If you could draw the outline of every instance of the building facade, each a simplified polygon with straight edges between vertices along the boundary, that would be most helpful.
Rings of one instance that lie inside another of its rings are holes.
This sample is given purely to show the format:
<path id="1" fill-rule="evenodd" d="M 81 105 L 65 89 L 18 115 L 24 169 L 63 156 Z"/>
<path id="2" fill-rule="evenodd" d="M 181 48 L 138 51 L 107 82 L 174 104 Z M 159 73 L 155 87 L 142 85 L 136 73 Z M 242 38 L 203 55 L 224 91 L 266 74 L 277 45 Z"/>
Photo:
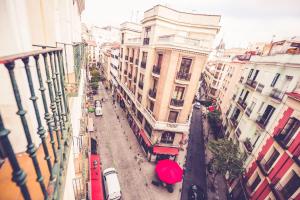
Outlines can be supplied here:
<path id="1" fill-rule="evenodd" d="M 240 144 L 240 149 L 248 155 L 245 165 L 246 171 L 245 175 L 231 185 L 230 189 L 233 199 L 300 199 L 300 181 L 299 177 L 300 173 L 299 162 L 300 149 L 299 145 L 300 141 L 299 119 L 299 93 L 300 67 L 299 42 L 284 41 L 280 43 L 282 47 L 278 47 L 278 42 L 272 44 L 266 54 L 251 56 L 250 60 L 245 64 L 245 68 L 238 84 L 238 89 L 232 98 L 232 104 L 226 113 L 225 126 L 228 128 L 226 134 L 236 142 Z"/>
<path id="2" fill-rule="evenodd" d="M 194 97 L 198 89 L 198 84 L 204 65 L 211 50 L 213 41 L 220 28 L 219 26 L 220 16 L 214 15 L 206 15 L 186 13 L 181 12 L 159 5 L 145 11 L 141 25 L 127 22 L 121 25 L 121 38 L 119 74 L 118 85 L 118 100 L 127 113 L 128 120 L 138 140 L 148 156 L 149 160 L 162 159 L 170 156 L 175 158 L 179 154 L 180 145 L 184 143 L 187 138 L 189 130 L 189 119 Z"/>

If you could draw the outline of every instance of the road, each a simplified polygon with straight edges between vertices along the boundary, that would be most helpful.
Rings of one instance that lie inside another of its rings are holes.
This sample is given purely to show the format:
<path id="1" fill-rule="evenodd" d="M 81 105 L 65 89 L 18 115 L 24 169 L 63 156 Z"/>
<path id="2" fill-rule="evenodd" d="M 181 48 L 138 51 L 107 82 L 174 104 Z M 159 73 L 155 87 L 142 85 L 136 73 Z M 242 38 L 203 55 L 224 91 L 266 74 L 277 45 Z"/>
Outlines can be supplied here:
<path id="1" fill-rule="evenodd" d="M 186 168 L 183 184 L 181 200 L 188 200 L 188 190 L 191 184 L 196 184 L 202 187 L 206 195 L 207 193 L 206 173 L 205 158 L 205 152 L 204 139 L 203 135 L 201 118 L 202 118 L 200 109 L 194 109 L 193 112 L 190 128 L 190 134 L 187 153 Z"/>

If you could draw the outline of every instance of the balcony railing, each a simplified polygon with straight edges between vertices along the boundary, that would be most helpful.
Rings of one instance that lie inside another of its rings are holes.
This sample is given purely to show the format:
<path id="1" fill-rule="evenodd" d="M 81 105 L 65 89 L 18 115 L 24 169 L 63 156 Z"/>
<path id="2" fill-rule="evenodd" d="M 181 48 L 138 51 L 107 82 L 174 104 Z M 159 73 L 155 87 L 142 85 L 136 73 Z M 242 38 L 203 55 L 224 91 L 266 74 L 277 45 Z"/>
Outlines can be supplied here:
<path id="1" fill-rule="evenodd" d="M 241 98 L 238 99 L 238 103 L 244 110 L 247 106 L 247 105 L 243 99 Z"/>
<path id="2" fill-rule="evenodd" d="M 130 62 L 133 63 L 133 57 L 130 57 Z"/>
<path id="3" fill-rule="evenodd" d="M 263 88 L 264 90 L 264 85 L 260 83 L 259 83 L 256 89 L 257 92 L 262 93 Z"/>
<path id="4" fill-rule="evenodd" d="M 143 41 L 143 45 L 149 45 L 150 38 L 144 38 Z"/>
<path id="5" fill-rule="evenodd" d="M 155 74 L 159 75 L 160 73 L 160 68 L 161 70 L 160 66 L 153 65 L 153 70 L 151 71 Z"/>
<path id="6" fill-rule="evenodd" d="M 283 129 L 280 129 L 280 133 L 274 136 L 274 138 L 281 147 L 285 149 L 288 149 L 288 145 L 293 137 L 294 135 L 295 134 L 290 134 L 284 135 L 286 134 L 281 134 L 281 133 Z"/>
<path id="7" fill-rule="evenodd" d="M 263 129 L 265 128 L 268 122 L 269 121 L 265 118 L 262 118 L 262 116 L 258 116 L 256 122 L 259 126 L 260 127 Z"/>
<path id="8" fill-rule="evenodd" d="M 128 60 L 128 56 L 126 54 L 125 59 L 126 60 Z"/>
<path id="9" fill-rule="evenodd" d="M 253 151 L 253 147 L 250 141 L 246 139 L 243 143 L 248 153 L 251 153 Z"/>
<path id="10" fill-rule="evenodd" d="M 138 85 L 140 89 L 143 89 L 144 83 L 141 81 L 139 81 Z"/>
<path id="11" fill-rule="evenodd" d="M 239 81 L 241 84 L 243 82 L 244 78 L 243 76 L 242 76 Z"/>
<path id="12" fill-rule="evenodd" d="M 175 99 L 171 99 L 170 105 L 171 104 L 173 106 L 178 107 L 182 107 L 184 103 L 184 100 Z"/>
<path id="13" fill-rule="evenodd" d="M 127 73 L 127 70 L 124 70 L 124 74 L 127 75 L 128 71 Z"/>
<path id="14" fill-rule="evenodd" d="M 266 176 L 268 175 L 268 170 L 269 170 L 271 166 L 268 164 L 266 166 L 267 161 L 264 159 L 260 159 L 262 160 L 258 160 L 256 161 L 257 165 L 265 177 Z"/>
<path id="15" fill-rule="evenodd" d="M 145 69 L 146 67 L 146 61 L 141 61 L 141 67 Z"/>
<path id="16" fill-rule="evenodd" d="M 252 109 L 248 108 L 247 107 L 245 114 L 246 112 L 246 114 L 249 118 L 252 112 Z"/>
<path id="17" fill-rule="evenodd" d="M 288 199 L 291 200 L 295 200 L 291 198 L 287 198 L 288 196 L 292 196 L 293 195 L 288 193 L 290 192 L 286 189 L 279 183 L 275 184 L 277 185 L 271 184 L 271 189 L 273 193 L 276 198 L 276 199 L 280 200 L 284 200 Z"/>
<path id="18" fill-rule="evenodd" d="M 282 100 L 284 96 L 284 92 L 280 91 L 279 89 L 273 88 L 271 92 L 270 93 L 270 97 L 271 97 L 276 100 L 279 101 L 281 101 Z"/>
<path id="19" fill-rule="evenodd" d="M 233 118 L 230 118 L 230 120 L 235 128 L 236 127 L 237 127 L 238 124 L 237 119 Z"/>
<path id="20" fill-rule="evenodd" d="M 176 77 L 176 79 L 182 80 L 189 81 L 191 77 L 191 74 L 189 73 L 181 72 L 177 72 Z"/>
<path id="21" fill-rule="evenodd" d="M 139 64 L 139 60 L 137 59 L 135 59 L 135 65 L 138 65 Z"/>
<path id="22" fill-rule="evenodd" d="M 257 81 L 249 79 L 247 79 L 246 84 L 247 85 L 254 89 L 255 89 L 257 85 Z"/>
<path id="23" fill-rule="evenodd" d="M 156 89 L 150 89 L 149 92 L 149 96 L 155 99 L 156 97 Z"/>
<path id="24" fill-rule="evenodd" d="M 43 199 L 61 199 L 66 175 L 66 169 L 69 153 L 72 135 L 70 124 L 68 101 L 65 91 L 65 77 L 63 51 L 59 48 L 39 50 L 0 58 L 0 67 L 6 68 L 12 88 L 11 93 L 13 94 L 17 107 L 17 114 L 15 117 L 11 116 L 10 120 L 21 121 L 23 131 L 14 134 L 24 134 L 24 143 L 26 143 L 28 159 L 32 160 L 33 165 L 27 166 L 27 172 L 34 172 L 27 175 L 31 178 L 26 179 L 27 174 L 19 163 L 20 161 L 14 150 L 14 146 L 16 137 L 8 137 L 10 132 L 5 125 L 0 113 L 0 141 L 4 151 L 12 170 L 12 175 L 11 180 L 20 188 L 23 199 L 34 199 L 33 193 L 28 192 L 33 189 L 29 187 L 28 183 L 37 179 Z M 41 161 L 37 156 L 37 149 L 33 141 L 36 133 L 39 137 L 39 141 L 43 145 L 39 148 L 43 148 L 42 157 L 45 158 L 46 168 L 41 168 Z M 32 122 L 27 119 L 36 119 L 37 128 L 37 132 L 33 133 L 29 127 Z M 34 109 L 34 113 L 26 112 L 23 106 L 29 104 L 28 98 L 31 102 Z M 22 73 L 26 74 L 27 81 L 17 79 L 21 76 L 15 75 Z M 28 93 L 22 90 L 28 85 L 28 89 L 30 96 L 23 96 Z M 39 108 L 37 101 L 40 97 L 43 111 Z M 50 138 L 50 142 L 46 141 L 46 128 Z M 36 187 L 36 194 L 40 190 Z M 43 112 L 45 117 L 40 117 Z M 43 127 L 46 123 L 47 128 Z M 22 85 L 20 88 L 20 80 Z M 38 87 L 39 91 L 36 94 Z"/>

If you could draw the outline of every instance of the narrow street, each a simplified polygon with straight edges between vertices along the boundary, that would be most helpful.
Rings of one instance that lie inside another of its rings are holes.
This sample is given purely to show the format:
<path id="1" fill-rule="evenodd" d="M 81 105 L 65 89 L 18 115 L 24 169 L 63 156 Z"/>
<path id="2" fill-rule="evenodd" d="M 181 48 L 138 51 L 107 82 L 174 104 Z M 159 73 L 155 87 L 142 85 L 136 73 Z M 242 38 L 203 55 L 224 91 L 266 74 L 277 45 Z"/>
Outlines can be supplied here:
<path id="1" fill-rule="evenodd" d="M 186 169 L 183 182 L 183 186 L 182 191 L 181 200 L 188 200 L 188 192 L 189 188 L 192 184 L 196 184 L 200 186 L 204 191 L 207 195 L 206 173 L 205 156 L 205 152 L 204 139 L 203 135 L 201 118 L 202 118 L 200 109 L 194 109 L 193 112 L 191 124 L 190 129 L 190 134 L 187 153 Z"/>
<path id="2" fill-rule="evenodd" d="M 123 197 L 121 199 L 128 200 L 165 200 L 167 199 L 176 200 L 180 198 L 180 193 L 178 192 L 169 193 L 165 188 L 153 186 L 151 182 L 155 174 L 154 173 L 155 164 L 147 161 L 142 150 L 128 124 L 125 114 L 117 103 L 113 106 L 111 94 L 105 90 L 102 84 L 100 84 L 99 97 L 106 99 L 102 106 L 103 106 L 103 117 L 94 117 L 96 122 L 94 122 L 96 130 L 94 134 L 98 141 L 98 152 L 101 157 L 102 170 L 103 170 L 109 167 L 113 167 L 117 169 Z"/>

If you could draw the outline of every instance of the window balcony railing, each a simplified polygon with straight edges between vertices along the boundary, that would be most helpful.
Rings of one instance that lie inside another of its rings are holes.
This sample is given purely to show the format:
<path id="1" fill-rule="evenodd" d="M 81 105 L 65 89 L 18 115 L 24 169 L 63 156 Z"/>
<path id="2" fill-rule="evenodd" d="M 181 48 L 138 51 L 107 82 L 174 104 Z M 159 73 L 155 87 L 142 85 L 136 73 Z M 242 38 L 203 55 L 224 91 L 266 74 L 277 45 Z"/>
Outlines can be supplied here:
<path id="1" fill-rule="evenodd" d="M 9 162 L 12 170 L 12 175 L 11 180 L 20 188 L 23 199 L 35 199 L 34 194 L 39 193 L 39 189 L 33 194 L 29 184 L 37 180 L 43 199 L 61 199 L 66 175 L 66 168 L 69 155 L 72 134 L 70 124 L 68 101 L 65 88 L 65 77 L 63 51 L 61 48 L 39 50 L 0 58 L 0 67 L 6 68 L 12 88 L 11 92 L 16 102 L 17 116 L 10 116 L 10 120 L 21 120 L 22 127 L 23 131 L 14 134 L 24 134 L 24 143 L 26 143 L 28 157 L 22 157 L 32 161 L 33 165 L 28 166 L 20 165 L 20 160 L 14 150 L 14 146 L 16 137 L 8 137 L 10 132 L 5 125 L 0 113 L 0 142 L 6 157 L 9 158 L 4 162 Z M 36 134 L 39 136 L 39 141 L 42 145 L 38 148 L 44 149 L 40 155 L 45 159 L 46 168 L 42 167 L 41 160 L 38 156 L 33 137 Z M 28 119 L 36 119 L 37 125 L 37 133 L 32 132 L 29 127 L 30 122 Z M 25 111 L 23 106 L 29 103 L 29 98 L 34 108 L 34 113 Z M 16 69 L 18 74 L 23 72 L 27 79 L 24 83 L 23 79 L 21 88 L 20 83 L 19 76 L 16 76 Z M 39 97 L 44 110 L 40 110 L 37 100 Z M 28 84 L 28 89 L 30 96 L 24 96 L 28 92 L 23 91 Z M 46 132 L 46 128 L 50 138 L 50 143 L 46 138 Z M 43 112 L 45 117 L 40 117 Z M 36 88 L 40 88 L 38 93 Z M 45 123 L 47 128 L 43 127 Z M 76 63 L 81 67 L 80 63 Z M 28 174 L 25 172 L 33 172 Z"/>
<path id="2" fill-rule="evenodd" d="M 160 68 L 161 70 L 160 66 L 154 65 L 153 64 L 153 68 L 152 72 L 155 74 L 159 75 L 160 73 Z"/>
<path id="3" fill-rule="evenodd" d="M 191 77 L 191 73 L 179 72 L 177 72 L 176 77 L 176 79 L 182 80 L 189 81 Z"/>
<path id="4" fill-rule="evenodd" d="M 145 69 L 146 67 L 146 61 L 141 61 L 141 67 Z"/>
<path id="5" fill-rule="evenodd" d="M 126 54 L 125 59 L 126 60 L 128 60 L 128 56 Z"/>
<path id="6" fill-rule="evenodd" d="M 252 112 L 252 109 L 248 108 L 247 107 L 245 114 L 246 112 L 246 114 L 249 118 Z"/>
<path id="7" fill-rule="evenodd" d="M 247 79 L 246 84 L 247 85 L 254 89 L 255 89 L 257 85 L 257 81 L 249 79 Z"/>
<path id="8" fill-rule="evenodd" d="M 264 85 L 260 83 L 259 83 L 256 89 L 257 92 L 262 93 L 263 88 L 264 90 Z"/>
<path id="9" fill-rule="evenodd" d="M 259 117 L 258 115 L 256 122 L 259 126 L 260 128 L 265 129 L 266 125 L 267 125 L 268 121 L 266 118 L 262 118 L 261 114 Z"/>
<path id="10" fill-rule="evenodd" d="M 156 89 L 150 89 L 149 92 L 149 96 L 155 99 L 156 97 Z"/>
<path id="11" fill-rule="evenodd" d="M 143 45 L 149 45 L 150 38 L 144 38 L 143 41 Z"/>
<path id="12" fill-rule="evenodd" d="M 184 100 L 176 99 L 171 99 L 170 105 L 171 104 L 173 106 L 178 107 L 182 107 L 184 103 Z"/>
<path id="13" fill-rule="evenodd" d="M 135 65 L 138 65 L 139 63 L 139 59 L 135 59 Z"/>
<path id="14" fill-rule="evenodd" d="M 257 165 L 262 173 L 263 173 L 264 176 L 267 176 L 268 175 L 268 171 L 270 168 L 271 167 L 270 164 L 265 164 L 268 162 L 264 159 L 261 159 L 256 161 Z"/>
<path id="15" fill-rule="evenodd" d="M 282 100 L 284 96 L 284 92 L 281 91 L 275 88 L 273 88 L 272 91 L 271 91 L 269 96 L 278 101 L 281 101 Z"/>
<path id="16" fill-rule="evenodd" d="M 230 120 L 235 128 L 236 126 L 237 128 L 238 123 L 236 118 L 230 118 Z"/>
<path id="17" fill-rule="evenodd" d="M 247 105 L 245 101 L 241 98 L 238 99 L 238 103 L 244 110 L 247 106 Z"/>
<path id="18" fill-rule="evenodd" d="M 140 89 L 143 89 L 144 83 L 141 81 L 139 81 L 138 85 Z"/>
<path id="19" fill-rule="evenodd" d="M 253 151 L 253 147 L 250 141 L 251 140 L 246 139 L 243 143 L 248 153 L 251 153 Z"/>
<path id="20" fill-rule="evenodd" d="M 281 133 L 283 129 L 280 129 L 280 130 L 279 134 L 275 135 L 274 138 L 280 146 L 284 149 L 288 149 L 288 145 L 293 137 L 294 135 L 295 134 L 290 134 L 284 135 L 286 134 L 281 134 Z"/>
<path id="21" fill-rule="evenodd" d="M 133 57 L 130 57 L 130 62 L 133 63 Z"/>

